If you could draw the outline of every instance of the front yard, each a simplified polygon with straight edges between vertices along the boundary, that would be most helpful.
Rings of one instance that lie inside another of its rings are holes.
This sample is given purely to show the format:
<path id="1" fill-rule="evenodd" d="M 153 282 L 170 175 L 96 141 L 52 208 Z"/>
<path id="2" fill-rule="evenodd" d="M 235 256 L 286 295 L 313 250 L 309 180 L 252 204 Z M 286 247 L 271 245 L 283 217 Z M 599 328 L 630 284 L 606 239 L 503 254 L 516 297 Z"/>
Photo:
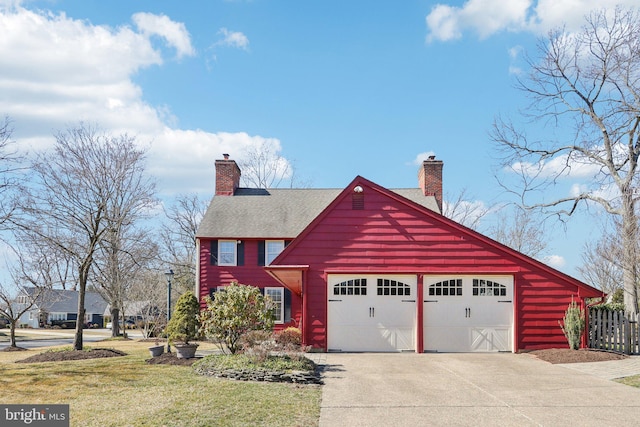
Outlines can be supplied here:
<path id="1" fill-rule="evenodd" d="M 0 352 L 0 386 L 3 404 L 38 404 L 69 403 L 72 426 L 235 426 L 254 425 L 277 426 L 318 425 L 320 411 L 321 387 L 312 385 L 234 381 L 198 375 L 189 366 L 149 365 L 144 361 L 150 357 L 147 349 L 149 343 L 130 341 L 112 341 L 107 343 L 97 343 L 91 346 L 112 348 L 126 352 L 128 356 L 85 360 L 27 364 L 14 362 L 42 352 L 42 349 L 17 352 Z"/>

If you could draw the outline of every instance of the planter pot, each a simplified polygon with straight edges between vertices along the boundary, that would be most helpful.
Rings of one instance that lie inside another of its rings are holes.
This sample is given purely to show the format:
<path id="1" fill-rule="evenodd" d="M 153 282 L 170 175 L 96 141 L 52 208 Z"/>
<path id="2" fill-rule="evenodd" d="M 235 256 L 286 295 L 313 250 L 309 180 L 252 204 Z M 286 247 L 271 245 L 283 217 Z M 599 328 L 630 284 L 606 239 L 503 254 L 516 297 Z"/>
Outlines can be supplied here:
<path id="1" fill-rule="evenodd" d="M 195 357 L 195 353 L 198 347 L 198 344 L 175 344 L 174 346 L 176 349 L 177 358 L 184 359 L 189 359 Z"/>
<path id="2" fill-rule="evenodd" d="M 152 357 L 157 357 L 163 354 L 164 352 L 164 346 L 160 345 L 157 346 L 149 347 L 149 350 Z"/>

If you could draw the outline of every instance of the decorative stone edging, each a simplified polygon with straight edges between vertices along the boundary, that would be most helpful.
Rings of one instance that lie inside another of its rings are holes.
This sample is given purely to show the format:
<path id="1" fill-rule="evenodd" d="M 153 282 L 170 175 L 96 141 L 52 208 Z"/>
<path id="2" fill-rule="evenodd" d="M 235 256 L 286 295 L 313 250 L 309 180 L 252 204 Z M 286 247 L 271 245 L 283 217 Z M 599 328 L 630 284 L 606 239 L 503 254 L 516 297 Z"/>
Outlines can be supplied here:
<path id="1" fill-rule="evenodd" d="M 282 382 L 301 384 L 323 384 L 319 374 L 317 372 L 305 371 L 299 371 L 285 372 L 279 371 L 257 370 L 218 369 L 213 369 L 207 368 L 205 369 L 195 369 L 199 374 L 211 376 L 218 378 L 225 378 L 242 381 Z"/>

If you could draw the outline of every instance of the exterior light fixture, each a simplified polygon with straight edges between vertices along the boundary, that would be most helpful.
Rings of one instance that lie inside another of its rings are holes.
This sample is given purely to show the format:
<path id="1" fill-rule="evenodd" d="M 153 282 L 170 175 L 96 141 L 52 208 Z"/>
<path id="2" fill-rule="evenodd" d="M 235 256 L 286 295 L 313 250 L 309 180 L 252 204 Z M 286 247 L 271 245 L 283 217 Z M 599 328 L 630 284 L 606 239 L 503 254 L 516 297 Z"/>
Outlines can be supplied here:
<path id="1" fill-rule="evenodd" d="M 354 192 L 360 194 L 358 193 L 362 193 L 364 190 L 362 189 L 364 188 L 359 185 L 354 188 Z"/>

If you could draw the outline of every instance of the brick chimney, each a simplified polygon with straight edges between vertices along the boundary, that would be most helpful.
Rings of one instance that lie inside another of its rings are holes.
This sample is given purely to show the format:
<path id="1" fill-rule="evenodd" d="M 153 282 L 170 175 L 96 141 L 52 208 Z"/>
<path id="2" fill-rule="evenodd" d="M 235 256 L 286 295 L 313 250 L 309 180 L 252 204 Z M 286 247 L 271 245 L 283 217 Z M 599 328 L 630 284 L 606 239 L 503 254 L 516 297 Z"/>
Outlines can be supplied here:
<path id="1" fill-rule="evenodd" d="M 435 160 L 435 156 L 430 156 L 428 159 L 423 161 L 423 163 L 418 172 L 419 187 L 422 189 L 425 196 L 434 196 L 441 213 L 442 211 L 442 207 L 443 191 L 442 180 L 443 162 L 440 160 Z"/>
<path id="2" fill-rule="evenodd" d="M 241 174 L 241 170 L 240 169 L 234 160 L 229 160 L 229 154 L 223 154 L 224 160 L 216 160 L 215 163 L 216 175 L 215 182 L 216 188 L 215 195 L 219 196 L 226 195 L 226 196 L 233 195 L 235 191 L 239 186 Z"/>

